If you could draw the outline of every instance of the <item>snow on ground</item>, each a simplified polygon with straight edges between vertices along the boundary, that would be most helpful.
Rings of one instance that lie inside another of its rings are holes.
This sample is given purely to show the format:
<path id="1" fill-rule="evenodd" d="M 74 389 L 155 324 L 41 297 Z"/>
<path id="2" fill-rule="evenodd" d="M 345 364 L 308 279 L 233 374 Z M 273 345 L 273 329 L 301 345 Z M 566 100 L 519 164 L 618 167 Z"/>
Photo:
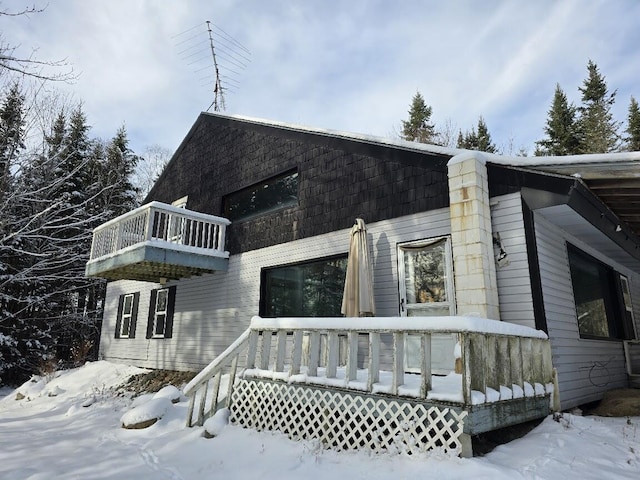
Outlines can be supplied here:
<path id="1" fill-rule="evenodd" d="M 272 478 L 280 480 L 304 478 L 310 480 L 330 478 L 375 479 L 431 478 L 446 479 L 582 479 L 638 479 L 640 470 L 640 417 L 620 418 L 584 417 L 567 414 L 557 423 L 550 417 L 524 437 L 499 447 L 485 456 L 471 459 L 452 458 L 438 453 L 411 457 L 400 455 L 372 455 L 366 452 L 336 452 L 324 450 L 315 442 L 292 442 L 281 434 L 246 430 L 239 427 L 215 425 L 219 435 L 212 439 L 203 438 L 203 429 L 184 427 L 187 403 L 162 403 L 164 417 L 146 430 L 129 430 L 121 428 L 121 419 L 134 407 L 139 408 L 154 398 L 150 395 L 134 400 L 109 390 L 142 370 L 102 361 L 55 375 L 46 382 L 42 379 L 24 385 L 15 391 L 0 391 L 0 478 L 10 480 L 63 479 L 187 479 L 214 478 L 235 479 Z M 16 392 L 22 392 L 24 399 L 16 400 Z"/>

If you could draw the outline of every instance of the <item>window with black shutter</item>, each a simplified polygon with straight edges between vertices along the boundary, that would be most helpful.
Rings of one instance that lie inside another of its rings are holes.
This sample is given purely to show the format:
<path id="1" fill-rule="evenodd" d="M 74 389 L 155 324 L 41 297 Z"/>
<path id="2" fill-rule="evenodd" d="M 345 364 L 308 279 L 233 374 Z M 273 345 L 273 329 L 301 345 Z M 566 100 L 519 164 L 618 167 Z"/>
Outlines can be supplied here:
<path id="1" fill-rule="evenodd" d="M 139 298 L 139 292 L 124 294 L 119 296 L 117 317 L 116 321 L 115 338 L 135 338 L 135 331 L 136 327 Z"/>
<path id="2" fill-rule="evenodd" d="M 172 338 L 174 308 L 175 302 L 176 286 L 170 287 L 152 290 L 151 293 L 149 308 L 149 313 L 146 338 Z"/>

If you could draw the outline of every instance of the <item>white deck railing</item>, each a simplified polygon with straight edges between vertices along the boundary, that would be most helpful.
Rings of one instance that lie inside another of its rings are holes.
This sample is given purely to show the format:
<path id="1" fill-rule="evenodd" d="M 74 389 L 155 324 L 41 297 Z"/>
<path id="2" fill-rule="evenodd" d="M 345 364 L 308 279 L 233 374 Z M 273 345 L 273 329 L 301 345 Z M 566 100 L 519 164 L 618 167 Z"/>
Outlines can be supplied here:
<path id="1" fill-rule="evenodd" d="M 550 394 L 553 388 L 553 376 L 549 341 L 544 333 L 526 327 L 490 320 L 464 317 L 358 318 L 265 318 L 254 317 L 250 326 L 237 341 L 192 380 L 183 391 L 191 399 L 187 422 L 189 426 L 200 425 L 222 405 L 218 401 L 224 397 L 226 406 L 230 406 L 240 357 L 246 353 L 246 367 L 242 376 L 278 380 L 293 384 L 313 384 L 371 393 L 379 393 L 460 404 L 462 406 Z M 458 371 L 444 378 L 433 376 L 431 368 L 431 340 L 434 335 L 457 335 Z M 405 337 L 409 334 L 420 338 L 418 374 L 406 374 L 405 369 Z M 222 375 L 229 372 L 225 394 L 221 395 Z M 438 395 L 431 395 L 434 385 L 438 387 Z M 387 369 L 380 368 L 386 362 Z"/>
<path id="2" fill-rule="evenodd" d="M 147 242 L 159 243 L 169 248 L 186 250 L 202 254 L 219 256 L 225 254 L 224 250 L 226 226 L 230 223 L 227 219 L 215 216 L 195 212 L 158 202 L 151 202 L 101 225 L 94 230 L 90 261 L 111 255 L 133 246 Z"/>

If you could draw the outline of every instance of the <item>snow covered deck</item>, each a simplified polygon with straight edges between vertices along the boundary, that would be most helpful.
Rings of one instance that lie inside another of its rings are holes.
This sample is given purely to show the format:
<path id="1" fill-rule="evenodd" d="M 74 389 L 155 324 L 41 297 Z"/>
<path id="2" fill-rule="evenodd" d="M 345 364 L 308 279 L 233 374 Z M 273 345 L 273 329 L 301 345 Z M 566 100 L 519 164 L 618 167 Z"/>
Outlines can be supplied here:
<path id="1" fill-rule="evenodd" d="M 546 416 L 551 409 L 554 386 L 549 341 L 544 333 L 517 325 L 485 319 L 462 317 L 277 318 L 269 319 L 254 317 L 248 330 L 185 387 L 185 394 L 192 398 L 186 424 L 199 426 L 218 409 L 225 406 L 231 410 L 231 422 L 258 429 L 279 430 L 293 437 L 318 438 L 325 444 L 340 449 L 366 447 L 376 450 L 385 450 L 400 437 L 418 451 L 439 446 L 447 450 L 468 450 L 471 435 Z M 439 335 L 456 335 L 455 366 L 447 376 L 434 375 L 431 368 L 431 339 Z M 419 337 L 419 368 L 410 374 L 405 371 L 405 340 L 408 334 Z M 237 376 L 239 363 L 246 353 L 245 367 Z"/>
<path id="2" fill-rule="evenodd" d="M 164 279 L 177 279 L 218 270 L 226 270 L 229 254 L 224 250 L 226 226 L 230 223 L 227 219 L 195 212 L 158 202 L 151 202 L 112 220 L 94 229 L 90 259 L 86 267 L 86 275 L 106 278 L 111 280 L 126 279 L 160 282 Z"/>

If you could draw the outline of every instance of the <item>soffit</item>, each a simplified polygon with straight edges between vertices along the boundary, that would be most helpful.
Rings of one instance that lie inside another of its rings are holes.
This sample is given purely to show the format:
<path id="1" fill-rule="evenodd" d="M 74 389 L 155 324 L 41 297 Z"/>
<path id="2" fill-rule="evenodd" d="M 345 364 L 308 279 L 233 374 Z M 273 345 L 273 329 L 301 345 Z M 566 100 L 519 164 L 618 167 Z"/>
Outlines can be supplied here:
<path id="1" fill-rule="evenodd" d="M 622 248 L 611 239 L 574 210 L 568 204 L 563 204 L 537 209 L 535 212 L 574 237 L 580 242 L 588 245 L 603 256 L 611 259 L 629 269 L 636 272 L 640 272 L 640 260 L 632 257 Z M 624 235 L 624 232 L 619 232 L 620 235 Z"/>
<path id="2" fill-rule="evenodd" d="M 577 177 L 581 179 L 593 193 L 597 195 L 618 218 L 629 226 L 636 235 L 640 235 L 640 161 L 636 160 L 612 161 L 582 163 L 578 162 L 566 164 L 531 165 L 526 167 L 531 169 L 551 173 Z"/>

